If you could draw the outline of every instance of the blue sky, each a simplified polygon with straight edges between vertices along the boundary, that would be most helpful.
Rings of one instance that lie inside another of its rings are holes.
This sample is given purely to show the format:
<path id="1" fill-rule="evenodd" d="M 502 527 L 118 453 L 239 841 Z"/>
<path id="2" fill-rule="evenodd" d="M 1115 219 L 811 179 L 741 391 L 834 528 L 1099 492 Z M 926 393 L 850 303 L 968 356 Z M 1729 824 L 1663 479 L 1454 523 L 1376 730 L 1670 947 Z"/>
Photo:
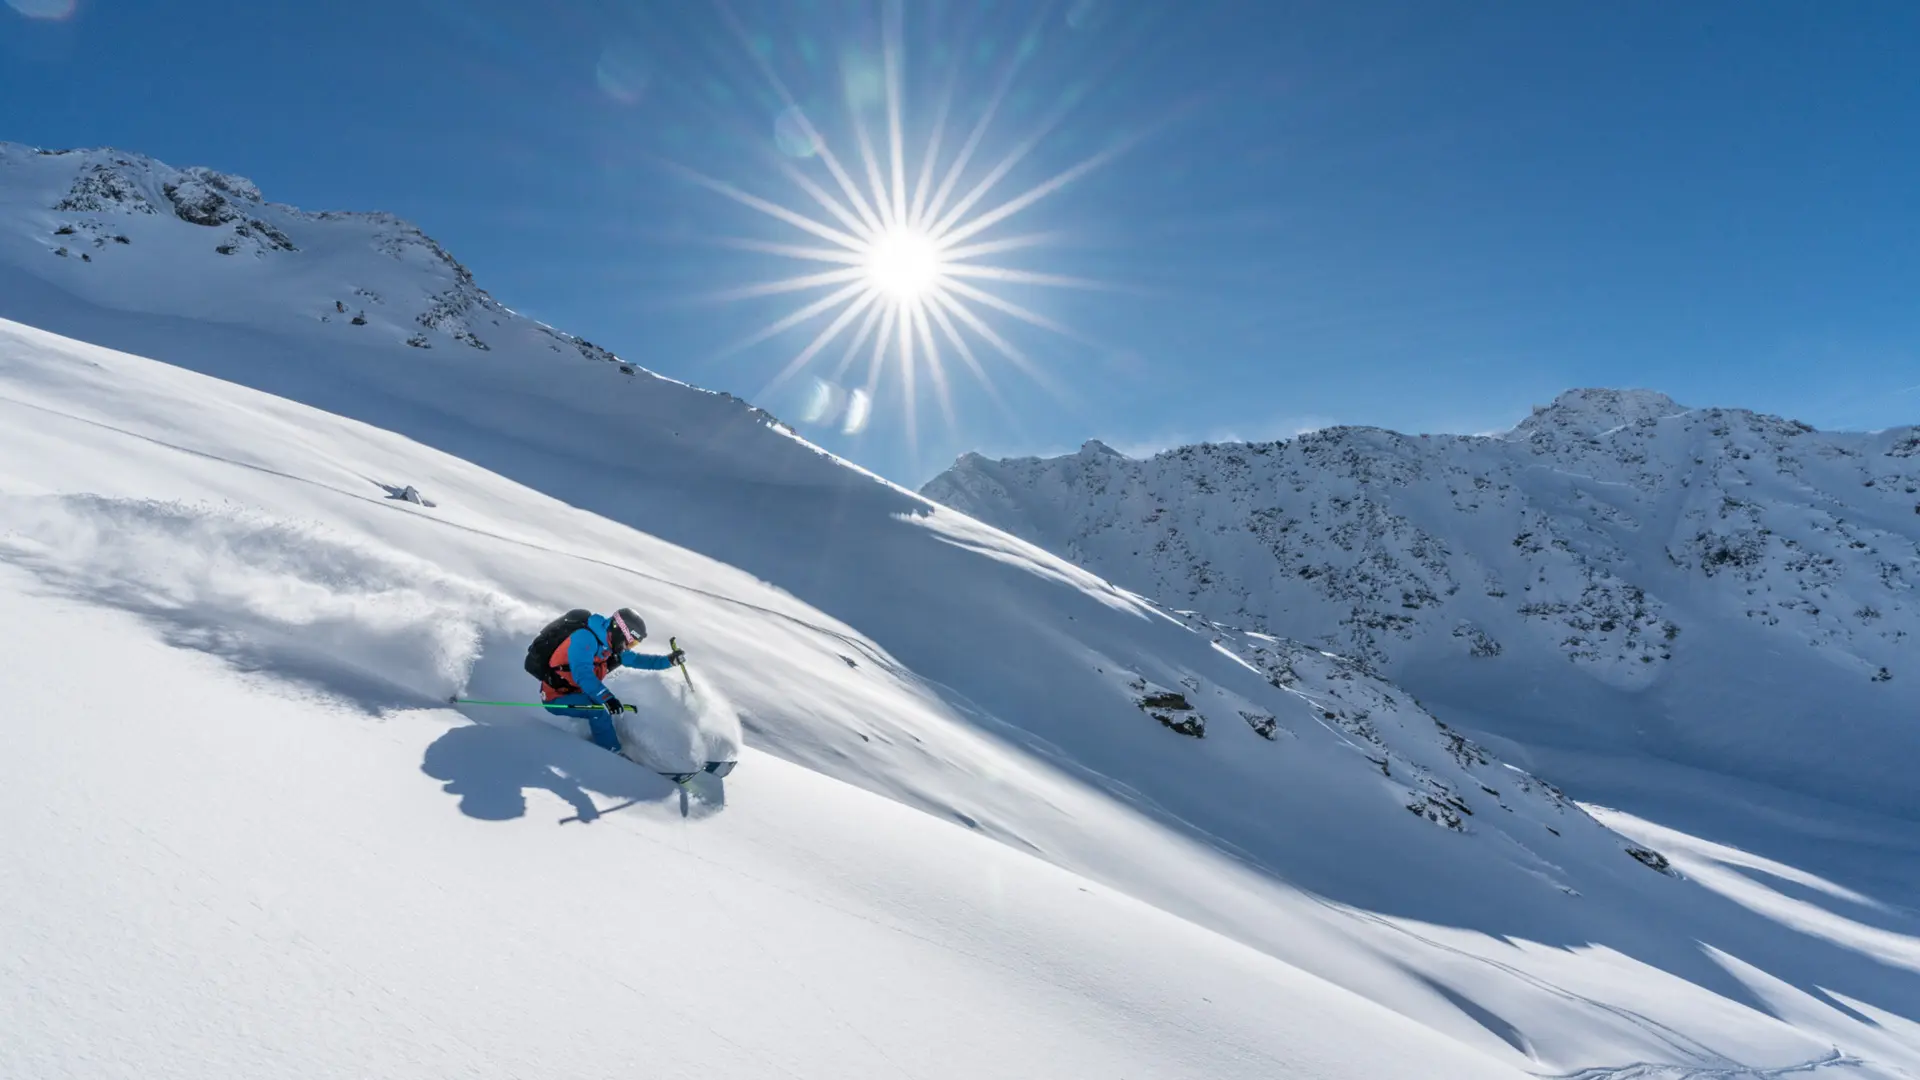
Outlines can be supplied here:
<path id="1" fill-rule="evenodd" d="M 995 391 L 989 394 L 929 321 L 947 376 L 951 425 L 918 343 L 911 439 L 897 349 L 888 350 L 865 427 L 847 435 L 850 390 L 865 388 L 869 349 L 831 380 L 859 320 L 784 384 L 762 391 L 833 320 L 834 310 L 741 350 L 728 349 L 833 287 L 726 301 L 714 294 L 830 267 L 719 242 L 821 246 L 814 236 L 717 190 L 725 186 L 839 225 L 781 170 L 782 161 L 843 202 L 812 135 L 864 186 L 854 118 L 872 134 L 887 179 L 882 0 L 507 4 L 460 0 L 350 0 L 322 5 L 6 0 L 0 10 L 0 138 L 52 146 L 113 145 L 254 177 L 271 198 L 307 208 L 387 209 L 421 223 L 504 301 L 674 377 L 752 397 L 829 449 L 915 485 L 969 448 L 996 454 L 1065 451 L 1094 436 L 1131 451 L 1198 439 L 1269 438 L 1336 421 L 1431 431 L 1490 431 L 1571 385 L 1653 386 L 1685 402 L 1779 411 L 1825 427 L 1877 427 L 1920 420 L 1920 7 L 1902 0 L 1605 3 L 1144 0 L 906 0 L 898 27 L 901 114 L 910 187 L 950 79 L 943 168 L 1006 85 L 950 204 L 1026 144 L 972 212 L 988 210 L 1092 159 L 1084 171 L 974 238 L 1038 237 L 980 262 L 1081 283 L 967 279 L 1047 327 L 971 299 L 966 304 L 1039 378 L 958 324 Z"/>

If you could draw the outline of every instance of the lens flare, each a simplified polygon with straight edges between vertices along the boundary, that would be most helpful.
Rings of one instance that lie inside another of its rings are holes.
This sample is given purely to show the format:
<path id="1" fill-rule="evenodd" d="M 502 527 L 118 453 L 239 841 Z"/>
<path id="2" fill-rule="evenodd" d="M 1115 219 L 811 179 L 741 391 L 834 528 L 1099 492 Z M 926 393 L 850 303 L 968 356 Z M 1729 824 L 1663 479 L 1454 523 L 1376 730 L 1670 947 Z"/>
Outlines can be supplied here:
<path id="1" fill-rule="evenodd" d="M 8 6 L 27 18 L 51 21 L 63 20 L 72 16 L 77 8 L 77 0 L 7 0 Z"/>
<path id="2" fill-rule="evenodd" d="M 1099 22 L 1104 14 L 1100 0 L 1076 0 L 1065 16 L 1065 21 L 1069 28 L 1077 31 L 1091 28 Z"/>
<path id="3" fill-rule="evenodd" d="M 838 417 L 847 394 L 841 387 L 816 377 L 799 418 L 802 423 L 812 425 L 831 423 Z"/>
<path id="4" fill-rule="evenodd" d="M 798 106 L 791 106 L 778 113 L 774 122 L 774 140 L 777 147 L 786 155 L 796 158 L 811 158 L 820 150 L 820 140 L 804 113 Z"/>
<path id="5" fill-rule="evenodd" d="M 859 433 L 864 430 L 870 418 L 872 398 L 865 390 L 855 389 L 850 396 L 841 430 L 843 434 L 851 435 Z"/>
<path id="6" fill-rule="evenodd" d="M 887 92 L 886 77 L 882 67 L 875 64 L 867 55 L 849 50 L 841 57 L 841 91 L 849 107 L 856 110 L 862 109 L 881 103 Z"/>
<path id="7" fill-rule="evenodd" d="M 595 81 L 601 90 L 616 101 L 630 105 L 639 102 L 644 95 L 651 80 L 651 68 L 639 47 L 630 43 L 616 43 L 603 48 L 595 68 Z"/>

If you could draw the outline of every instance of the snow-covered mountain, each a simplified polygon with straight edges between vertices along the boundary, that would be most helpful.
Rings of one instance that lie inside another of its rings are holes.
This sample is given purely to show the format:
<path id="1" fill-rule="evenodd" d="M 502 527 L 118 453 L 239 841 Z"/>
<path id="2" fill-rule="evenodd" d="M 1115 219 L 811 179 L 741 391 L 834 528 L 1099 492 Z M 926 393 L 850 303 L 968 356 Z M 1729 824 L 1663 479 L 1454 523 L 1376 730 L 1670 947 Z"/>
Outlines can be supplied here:
<path id="1" fill-rule="evenodd" d="M 335 347 L 363 349 L 375 344 L 490 351 L 496 345 L 577 354 L 589 360 L 621 364 L 610 351 L 514 314 L 476 285 L 470 272 L 420 229 L 388 213 L 307 212 L 266 201 L 254 182 L 205 168 L 175 169 L 146 157 L 112 150 L 46 151 L 0 142 L 0 200 L 9 239 L 19 254 L 37 250 L 60 262 L 34 268 L 34 275 L 76 295 L 116 309 L 280 330 L 290 317 L 330 326 Z"/>
<path id="2" fill-rule="evenodd" d="M 1920 940 L 1911 915 L 1795 868 L 1640 817 L 1575 805 L 1349 659 L 1160 608 L 1030 544 L 845 465 L 743 402 L 669 381 L 499 305 L 419 229 L 380 215 L 312 214 L 267 203 L 248 181 L 108 150 L 50 154 L 0 144 L 0 348 L 0 638 L 8 747 L 0 762 L 0 882 L 0 1010 L 25 1037 L 0 1039 L 0 1075 L 600 1075 L 618 1070 L 727 1076 L 1742 1076 L 1796 1069 L 1875 1078 L 1914 1075 Z M 688 648 L 703 682 L 739 705 L 751 750 L 717 805 L 678 805 L 678 788 L 512 711 L 449 710 L 446 697 L 525 698 L 520 655 L 530 631 L 559 610 L 630 603 Z M 49 677 L 50 643 L 96 641 L 107 661 Z"/>
<path id="3" fill-rule="evenodd" d="M 1571 390 L 1501 437 L 1410 436 L 1372 428 L 1337 427 L 1274 443 L 1189 446 L 1135 461 L 1094 442 L 1069 457 L 996 461 L 968 455 L 922 493 L 1051 550 L 1128 588 L 1241 628 L 1299 638 L 1362 660 L 1462 725 L 1539 753 L 1547 772 L 1576 766 L 1554 749 L 1604 747 L 1919 820 L 1920 706 L 1920 430 L 1840 434 L 1738 409 L 1689 409 L 1650 391 Z"/>

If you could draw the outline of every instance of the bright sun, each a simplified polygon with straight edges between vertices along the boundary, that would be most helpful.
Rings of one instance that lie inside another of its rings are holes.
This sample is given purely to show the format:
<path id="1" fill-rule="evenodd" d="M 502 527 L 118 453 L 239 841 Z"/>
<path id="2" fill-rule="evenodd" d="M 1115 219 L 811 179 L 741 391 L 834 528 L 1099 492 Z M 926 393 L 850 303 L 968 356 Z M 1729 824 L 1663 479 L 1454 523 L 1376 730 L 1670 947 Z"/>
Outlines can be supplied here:
<path id="1" fill-rule="evenodd" d="M 897 302 L 913 302 L 925 296 L 940 283 L 944 268 L 940 247 L 925 232 L 909 227 L 894 227 L 875 239 L 865 253 L 864 265 L 868 284 Z"/>
<path id="2" fill-rule="evenodd" d="M 1009 66 L 963 140 L 948 138 L 949 107 L 959 71 L 949 71 L 948 90 L 927 128 L 923 153 L 907 145 L 902 4 L 883 4 L 881 66 L 884 102 L 847 103 L 848 127 L 859 157 L 850 170 L 765 59 L 760 70 L 786 105 L 775 128 L 781 150 L 792 158 L 816 162 L 804 170 L 797 159 L 777 158 L 778 167 L 804 198 L 788 205 L 679 165 L 676 171 L 703 186 L 805 234 L 804 240 L 717 236 L 720 244 L 815 264 L 815 270 L 719 291 L 714 298 L 736 300 L 827 290 L 731 344 L 721 354 L 735 353 L 821 320 L 825 323 L 756 396 L 762 399 L 830 351 L 839 355 L 819 377 L 823 415 L 845 401 L 845 434 L 863 429 L 884 372 L 899 377 L 907 441 L 915 443 L 919 386 L 933 391 L 950 430 L 956 426 L 947 363 L 956 358 L 996 403 L 1001 398 L 974 344 L 983 344 L 1057 397 L 1064 393 L 1045 370 L 993 325 L 1000 315 L 1083 342 L 1066 327 L 1003 294 L 1006 286 L 1101 288 L 1100 282 L 998 264 L 996 256 L 1048 246 L 1055 234 L 985 235 L 1124 152 L 1139 136 L 1125 137 L 1014 195 L 996 196 L 996 189 L 1037 146 L 1059 115 L 1045 123 L 972 182 L 964 182 L 1012 81 Z M 868 124 L 884 104 L 884 141 L 877 144 Z M 865 356 L 865 385 L 843 381 Z"/>

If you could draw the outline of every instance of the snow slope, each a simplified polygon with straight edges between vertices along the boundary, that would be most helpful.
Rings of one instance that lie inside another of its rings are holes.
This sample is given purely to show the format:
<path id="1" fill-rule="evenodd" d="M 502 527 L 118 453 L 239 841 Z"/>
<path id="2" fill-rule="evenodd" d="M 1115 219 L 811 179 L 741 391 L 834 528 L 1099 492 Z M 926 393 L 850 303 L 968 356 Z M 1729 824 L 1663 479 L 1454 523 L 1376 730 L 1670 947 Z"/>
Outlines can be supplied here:
<path id="1" fill-rule="evenodd" d="M 203 241 L 237 227 L 115 205 L 54 211 L 98 166 L 172 205 L 186 175 L 129 154 L 38 155 L 10 147 L 0 167 L 0 307 L 8 315 L 110 344 L 144 344 L 163 364 L 0 323 L 0 566 L 9 656 L 109 627 L 102 679 L 47 679 L 38 664 L 0 667 L 9 702 L 3 851 L 12 911 L 0 993 L 31 1036 L 0 1049 L 30 1075 L 193 1074 L 202 1055 L 253 1075 L 597 1074 L 643 1056 L 663 1075 L 1243 1076 L 1754 1075 L 1795 1067 L 1861 1077 L 1916 1074 L 1909 1030 L 1920 972 L 1913 917 L 1805 872 L 1638 817 L 1590 814 L 1433 719 L 1403 691 L 1318 652 L 1183 620 L 1017 540 L 843 465 L 742 403 L 620 367 L 501 307 L 475 303 L 485 349 L 421 322 L 460 272 L 420 243 L 388 251 L 367 219 L 246 204 L 249 233 L 288 242 L 224 255 Z M 445 696 L 524 697 L 518 654 L 534 626 L 566 606 L 634 603 L 741 709 L 751 750 L 717 808 L 513 712 L 449 712 Z M 390 322 L 325 320 L 332 299 L 364 286 L 389 300 Z M 78 262 L 47 247 L 66 225 L 110 236 Z"/>
<path id="2" fill-rule="evenodd" d="M 564 596 L 630 592 L 634 576 L 590 556 L 660 555 L 658 544 L 406 440 L 168 367 L 0 325 L 3 636 L 10 656 L 49 652 L 55 663 L 0 668 L 9 748 L 0 769 L 4 903 L 0 1075 L 15 1076 L 1028 1076 L 1365 1076 L 1429 1067 L 1458 1078 L 1510 1074 L 1456 1043 L 1270 957 L 984 837 L 773 757 L 750 753 L 718 814 L 661 779 L 535 722 L 457 715 L 430 703 L 447 690 L 501 676 L 517 657 L 483 644 Z M 734 602 L 686 622 L 704 643 L 751 626 L 760 646 L 735 645 L 741 665 L 802 664 L 854 634 L 734 571 L 683 553 L 683 577 Z M 434 510 L 383 497 L 362 472 L 398 469 L 443 496 Z M 859 695 L 849 674 L 798 685 L 814 708 Z M 943 720 L 932 703 L 894 702 L 904 728 Z M 734 669 L 712 643 L 695 656 L 723 682 Z M 874 675 L 868 697 L 908 693 L 899 680 Z M 617 798 L 639 803 L 601 818 L 595 807 Z M 847 719 L 882 721 L 873 703 Z M 583 814 L 594 828 L 555 826 Z"/>

